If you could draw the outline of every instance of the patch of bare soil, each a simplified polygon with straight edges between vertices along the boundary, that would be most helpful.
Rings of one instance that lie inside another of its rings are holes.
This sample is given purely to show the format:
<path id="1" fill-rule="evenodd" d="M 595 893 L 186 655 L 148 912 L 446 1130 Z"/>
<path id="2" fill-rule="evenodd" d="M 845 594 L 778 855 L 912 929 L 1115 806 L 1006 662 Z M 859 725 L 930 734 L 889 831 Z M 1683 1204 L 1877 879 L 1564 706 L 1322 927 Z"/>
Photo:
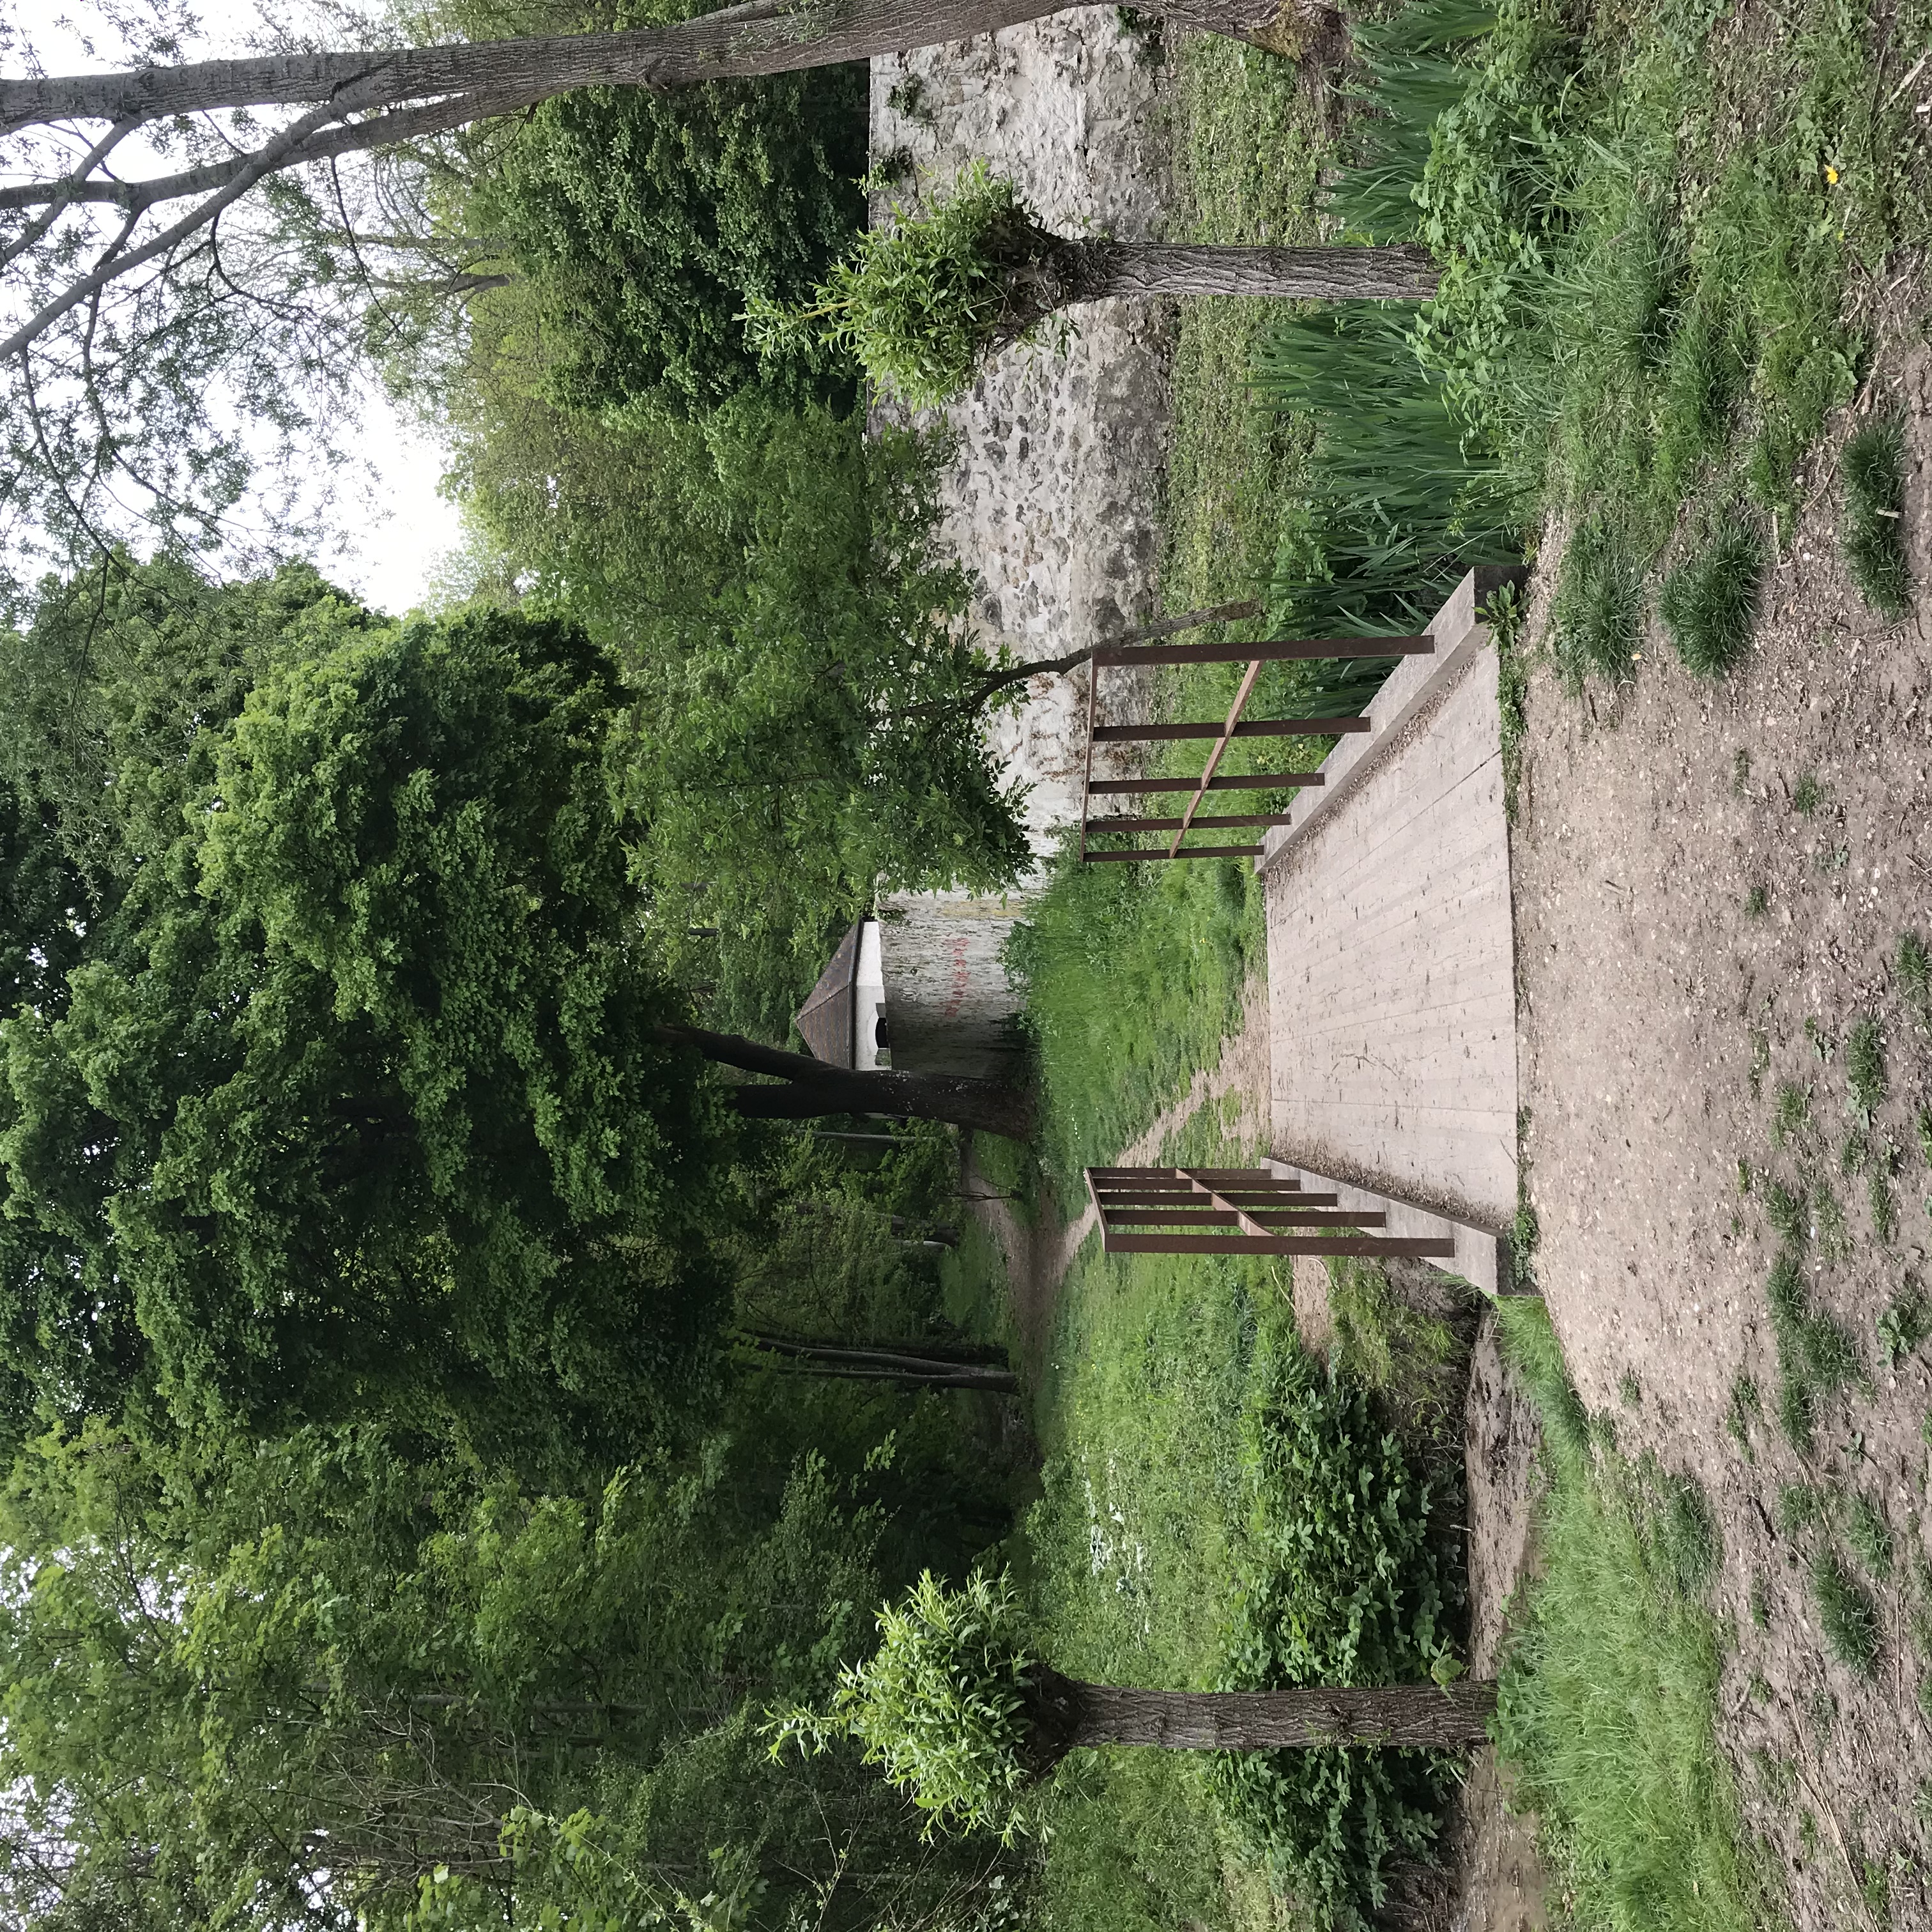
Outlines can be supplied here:
<path id="1" fill-rule="evenodd" d="M 1909 409 L 1906 536 L 1918 580 L 1916 610 L 1903 624 L 1875 618 L 1849 583 L 1839 556 L 1834 440 L 1809 478 L 1811 500 L 1776 568 L 1755 649 L 1721 683 L 1693 678 L 1656 635 L 1621 696 L 1570 697 L 1546 666 L 1534 672 L 1513 864 L 1528 1191 L 1541 1229 L 1537 1274 L 1585 1401 L 1615 1415 L 1622 1444 L 1701 1480 L 1721 1524 L 1724 1557 L 1712 1604 L 1738 1636 L 1724 1664 L 1720 1733 L 1738 1768 L 1748 1824 L 1784 1874 L 1799 1928 L 1932 1924 L 1918 1804 L 1932 1751 L 1922 1702 L 1932 1678 L 1912 1638 L 1912 1563 L 1925 1539 L 1929 1344 L 1888 1363 L 1877 1324 L 1898 1298 L 1932 1287 L 1932 1182 L 1915 1115 L 1932 1101 L 1932 1040 L 1912 1016 L 1893 964 L 1902 928 L 1932 940 L 1932 373 L 1924 349 L 1890 367 L 1882 386 Z M 1809 1293 L 1856 1343 L 1863 1382 L 1820 1408 L 1812 1452 L 1801 1456 L 1772 1420 L 1780 1375 L 1764 1287 L 1780 1240 L 1769 1222 L 1773 1184 L 1804 1201 L 1799 1226 Z M 1828 1654 L 1812 1566 L 1828 1549 L 1875 1600 L 1880 1636 L 1876 1670 L 1862 1676 Z M 1880 1028 L 1888 1090 L 1868 1124 L 1852 1106 L 1846 1043 L 1861 1022 Z M 1857 1499 L 1881 1513 L 1895 1548 L 1887 1574 L 1852 1553 Z M 1796 1527 L 1780 1491 L 1800 1484 L 1822 1498 L 1824 1526 Z"/>
<path id="2" fill-rule="evenodd" d="M 1224 1132 L 1232 1139 L 1258 1148 L 1265 1142 L 1270 1106 L 1268 989 L 1264 976 L 1250 982 L 1246 992 L 1240 1028 L 1226 1038 L 1216 1066 L 1197 1071 L 1186 1092 L 1160 1113 L 1143 1133 L 1115 1157 L 1122 1166 L 1154 1162 L 1173 1136 L 1205 1106 L 1221 1108 Z M 1000 1243 L 1025 1362 L 1036 1372 L 1052 1335 L 1054 1306 L 1060 1284 L 1096 1223 L 1090 1203 L 1063 1224 L 1060 1204 L 1044 1186 L 1030 1222 L 1002 1199 L 969 1199 L 968 1211 L 982 1218 Z M 991 1192 L 971 1165 L 969 1150 L 967 1188 L 969 1196 Z"/>

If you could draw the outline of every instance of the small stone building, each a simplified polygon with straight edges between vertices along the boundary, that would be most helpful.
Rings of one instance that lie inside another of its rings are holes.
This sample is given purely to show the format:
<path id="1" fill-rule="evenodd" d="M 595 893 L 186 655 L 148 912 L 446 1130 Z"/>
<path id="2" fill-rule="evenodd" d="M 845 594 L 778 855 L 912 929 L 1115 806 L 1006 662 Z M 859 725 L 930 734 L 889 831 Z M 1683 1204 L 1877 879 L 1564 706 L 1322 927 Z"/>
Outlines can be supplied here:
<path id="1" fill-rule="evenodd" d="M 986 896 L 956 892 L 897 895 L 880 901 L 876 916 L 856 922 L 846 933 L 794 1022 L 814 1058 L 858 1071 L 888 1066 L 908 1071 L 962 1075 L 1007 1082 L 1019 1079 L 1023 1048 L 1016 1025 L 1022 1002 L 1008 977 L 1001 955 L 1005 940 L 1028 902 L 1024 890 Z"/>

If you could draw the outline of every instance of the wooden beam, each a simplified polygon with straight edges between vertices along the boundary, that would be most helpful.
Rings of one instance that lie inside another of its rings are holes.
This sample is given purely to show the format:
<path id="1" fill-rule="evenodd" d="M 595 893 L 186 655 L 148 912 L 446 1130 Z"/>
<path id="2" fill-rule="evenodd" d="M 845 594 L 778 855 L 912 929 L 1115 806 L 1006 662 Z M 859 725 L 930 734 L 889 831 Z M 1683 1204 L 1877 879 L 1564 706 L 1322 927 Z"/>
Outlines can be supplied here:
<path id="1" fill-rule="evenodd" d="M 1184 849 L 1173 854 L 1154 848 L 1089 852 L 1084 855 L 1084 862 L 1156 861 L 1165 862 L 1172 859 L 1181 860 L 1255 857 L 1264 849 L 1259 844 L 1246 845 L 1209 846 Z"/>
<path id="2" fill-rule="evenodd" d="M 1282 772 L 1216 776 L 1206 788 L 1210 790 L 1282 789 L 1322 785 L 1324 782 L 1321 772 Z M 1129 779 L 1092 781 L 1089 789 L 1094 794 L 1108 794 L 1185 791 L 1195 788 L 1199 782 L 1189 778 L 1138 778 Z"/>
<path id="3" fill-rule="evenodd" d="M 1222 731 L 1210 748 L 1199 783 L 1181 815 L 1181 822 L 1174 832 L 1167 856 L 1172 858 L 1180 848 L 1181 842 L 1213 781 L 1230 742 L 1233 731 L 1262 668 L 1262 660 L 1251 661 L 1230 708 Z"/>
<path id="4" fill-rule="evenodd" d="M 1374 659 L 1431 655 L 1435 646 L 1432 636 L 1263 640 L 1257 642 L 1142 646 L 1102 646 L 1094 652 L 1095 666 L 1160 666 L 1195 664 L 1344 659 Z"/>
<path id="5" fill-rule="evenodd" d="M 1184 817 L 1105 817 L 1090 820 L 1089 829 L 1094 832 L 1139 832 L 1187 829 L 1190 821 Z M 1291 813 L 1252 813 L 1232 814 L 1200 814 L 1192 820 L 1192 829 L 1204 830 L 1274 826 L 1292 823 Z"/>
<path id="6" fill-rule="evenodd" d="M 1366 732 L 1372 728 L 1371 719 L 1365 715 L 1333 718 L 1296 718 L 1275 720 L 1244 720 L 1237 725 L 1234 735 L 1238 738 L 1322 736 Z M 1091 735 L 1100 742 L 1166 742 L 1211 739 L 1220 734 L 1224 727 L 1212 722 L 1100 726 Z"/>

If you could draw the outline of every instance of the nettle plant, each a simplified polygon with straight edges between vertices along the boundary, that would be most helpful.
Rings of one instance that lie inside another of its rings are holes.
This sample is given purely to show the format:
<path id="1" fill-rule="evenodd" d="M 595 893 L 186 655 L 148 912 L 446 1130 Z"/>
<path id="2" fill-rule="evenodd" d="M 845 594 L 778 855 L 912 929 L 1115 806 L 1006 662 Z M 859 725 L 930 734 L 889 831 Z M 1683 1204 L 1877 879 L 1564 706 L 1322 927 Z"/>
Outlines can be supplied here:
<path id="1" fill-rule="evenodd" d="M 1040 1667 L 1021 1638 L 1022 1609 L 1008 1576 L 976 1572 L 959 1592 L 946 1591 L 928 1570 L 898 1606 L 885 1605 L 878 1613 L 880 1648 L 864 1664 L 846 1667 L 828 1710 L 794 1708 L 773 1721 L 775 1757 L 790 1742 L 814 1756 L 841 1737 L 859 1741 L 866 1762 L 882 1765 L 888 1778 L 928 1814 L 928 1835 L 940 1826 L 994 1832 L 1008 1844 L 1033 1828 L 1028 1792 L 1042 1769 L 1030 1749 L 1035 1726 L 1028 1708 Z"/>

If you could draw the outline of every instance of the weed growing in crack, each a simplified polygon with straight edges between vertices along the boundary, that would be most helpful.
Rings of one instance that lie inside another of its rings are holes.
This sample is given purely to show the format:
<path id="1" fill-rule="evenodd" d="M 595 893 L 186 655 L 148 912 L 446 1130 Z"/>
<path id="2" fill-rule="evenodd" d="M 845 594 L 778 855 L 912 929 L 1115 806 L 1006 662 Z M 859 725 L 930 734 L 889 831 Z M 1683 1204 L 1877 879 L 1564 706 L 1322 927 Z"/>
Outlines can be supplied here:
<path id="1" fill-rule="evenodd" d="M 1845 1048 L 1845 1066 L 1852 1103 L 1863 1125 L 1868 1129 L 1887 1090 L 1883 1038 L 1876 1021 L 1868 1018 L 1856 1023 L 1847 1037 Z"/>
<path id="2" fill-rule="evenodd" d="M 1776 1520 L 1780 1534 L 1793 1539 L 1818 1524 L 1822 1519 L 1822 1502 L 1817 1490 L 1808 1483 L 1796 1481 L 1784 1484 L 1779 1490 Z"/>
<path id="3" fill-rule="evenodd" d="M 1816 1552 L 1810 1570 L 1812 1592 L 1828 1653 L 1837 1661 L 1861 1678 L 1870 1678 L 1874 1673 L 1878 1650 L 1878 1621 L 1875 1606 L 1868 1593 L 1847 1571 L 1834 1550 L 1826 1546 Z"/>
<path id="4" fill-rule="evenodd" d="M 1813 1309 L 1799 1261 L 1789 1247 L 1778 1256 L 1767 1282 L 1767 1298 L 1781 1372 L 1778 1411 L 1780 1427 L 1792 1447 L 1803 1454 L 1810 1448 L 1819 1403 L 1858 1377 L 1861 1365 L 1850 1336 L 1833 1316 Z"/>
<path id="5" fill-rule="evenodd" d="M 1664 579 L 1658 608 L 1682 661 L 1689 670 L 1706 677 L 1718 677 L 1727 671 L 1750 644 L 1766 562 L 1762 542 L 1756 530 L 1733 514 L 1723 522 L 1706 550 L 1678 566 Z"/>
<path id="6" fill-rule="evenodd" d="M 1726 1414 L 1725 1427 L 1737 1444 L 1746 1463 L 1755 1462 L 1755 1453 L 1750 1432 L 1752 1421 L 1761 1414 L 1762 1405 L 1760 1393 L 1755 1379 L 1748 1373 L 1741 1371 L 1733 1382 Z"/>
<path id="7" fill-rule="evenodd" d="M 1870 421 L 1852 436 L 1845 446 L 1839 465 L 1845 486 L 1842 544 L 1850 573 L 1868 604 L 1882 616 L 1895 619 L 1904 615 L 1908 606 L 1912 578 L 1901 532 L 1904 492 L 1903 418 L 1894 413 Z"/>
<path id="8" fill-rule="evenodd" d="M 1789 1188 L 1777 1180 L 1768 1180 L 1765 1188 L 1766 1213 L 1773 1230 L 1789 1247 L 1802 1250 L 1809 1241 L 1810 1222 L 1807 1198 L 1803 1190 Z"/>
<path id="9" fill-rule="evenodd" d="M 1847 1516 L 1845 1532 L 1846 1544 L 1869 1576 L 1881 1582 L 1890 1578 L 1894 1559 L 1892 1534 L 1880 1511 L 1868 1497 L 1861 1495 L 1853 1497 Z"/>

